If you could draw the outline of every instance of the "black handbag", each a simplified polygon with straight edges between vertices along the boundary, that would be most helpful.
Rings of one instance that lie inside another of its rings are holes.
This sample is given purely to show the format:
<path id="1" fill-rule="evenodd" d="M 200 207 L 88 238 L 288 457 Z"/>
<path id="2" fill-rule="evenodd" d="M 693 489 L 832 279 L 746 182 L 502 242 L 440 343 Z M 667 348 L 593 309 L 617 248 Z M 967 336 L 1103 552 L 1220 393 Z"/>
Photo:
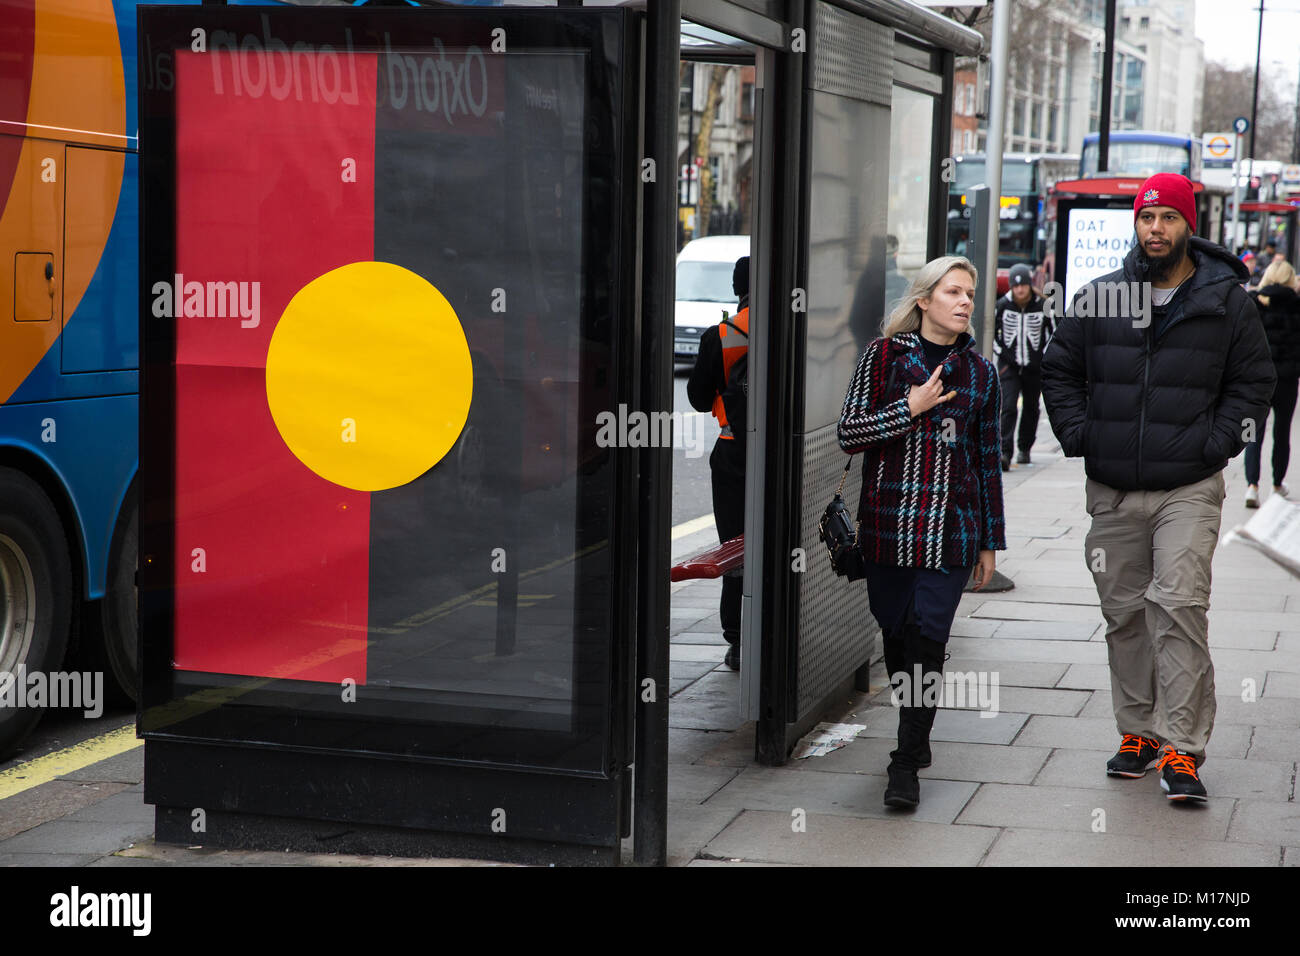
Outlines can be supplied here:
<path id="1" fill-rule="evenodd" d="M 852 456 L 844 470 L 832 501 L 826 508 L 820 522 L 820 540 L 828 547 L 832 568 L 835 573 L 852 581 L 865 577 L 865 558 L 858 544 L 858 529 L 841 494 L 842 489 L 852 463 Z"/>
<path id="2" fill-rule="evenodd" d="M 866 560 L 858 541 L 858 527 L 842 497 L 842 490 L 855 456 L 851 456 L 844 469 L 832 501 L 826 508 L 819 524 L 820 539 L 828 548 L 832 568 L 837 575 L 846 577 L 850 582 L 865 577 Z M 892 368 L 883 397 L 887 397 L 892 390 L 896 369 Z"/>

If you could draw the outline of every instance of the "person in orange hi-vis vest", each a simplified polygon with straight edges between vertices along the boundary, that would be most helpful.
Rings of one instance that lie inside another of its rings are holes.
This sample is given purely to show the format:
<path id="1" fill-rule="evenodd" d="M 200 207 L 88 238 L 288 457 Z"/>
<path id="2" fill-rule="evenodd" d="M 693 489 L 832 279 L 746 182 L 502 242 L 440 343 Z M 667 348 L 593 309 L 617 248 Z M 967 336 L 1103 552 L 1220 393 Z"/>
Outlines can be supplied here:
<path id="1" fill-rule="evenodd" d="M 720 543 L 744 533 L 745 463 L 745 432 L 728 421 L 722 397 L 737 361 L 747 356 L 748 344 L 749 256 L 744 256 L 736 262 L 733 273 L 733 290 L 739 298 L 737 313 L 704 331 L 695 364 L 687 384 L 689 402 L 699 412 L 710 412 L 717 418 L 721 431 L 710 457 L 714 515 Z M 727 572 L 723 579 L 720 612 L 723 635 L 729 646 L 725 660 L 729 669 L 738 670 L 740 658 L 741 603 L 743 587 L 743 571 Z"/>

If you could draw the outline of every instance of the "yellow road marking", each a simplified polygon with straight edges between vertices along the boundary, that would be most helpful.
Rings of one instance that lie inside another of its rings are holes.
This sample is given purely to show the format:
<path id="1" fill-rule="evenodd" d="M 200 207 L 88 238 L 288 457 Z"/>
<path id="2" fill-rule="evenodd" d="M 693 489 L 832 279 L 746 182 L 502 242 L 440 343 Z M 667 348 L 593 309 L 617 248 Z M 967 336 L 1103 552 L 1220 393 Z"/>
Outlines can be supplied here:
<path id="1" fill-rule="evenodd" d="M 707 514 L 673 527 L 671 537 L 673 541 L 711 527 L 715 524 L 713 514 Z"/>
<path id="2" fill-rule="evenodd" d="M 144 741 L 136 739 L 135 725 L 133 721 L 128 725 L 55 752 L 22 763 L 0 773 L 0 801 L 113 756 L 127 752 L 143 745 Z"/>

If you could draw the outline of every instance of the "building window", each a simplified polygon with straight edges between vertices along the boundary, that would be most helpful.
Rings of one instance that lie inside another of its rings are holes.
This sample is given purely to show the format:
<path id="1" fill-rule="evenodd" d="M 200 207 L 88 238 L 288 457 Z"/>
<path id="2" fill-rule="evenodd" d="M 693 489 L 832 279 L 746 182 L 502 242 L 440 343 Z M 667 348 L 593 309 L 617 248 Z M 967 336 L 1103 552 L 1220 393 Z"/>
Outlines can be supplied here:
<path id="1" fill-rule="evenodd" d="M 1054 105 L 1049 108 L 1048 117 L 1048 138 L 1054 147 L 1057 141 L 1058 123 L 1058 108 Z"/>
<path id="2" fill-rule="evenodd" d="M 742 87 L 741 108 L 741 118 L 747 120 L 752 120 L 754 116 L 754 84 L 749 82 L 745 82 Z"/>
<path id="3" fill-rule="evenodd" d="M 1012 130 L 1014 135 L 1019 136 L 1023 136 L 1025 131 L 1025 102 L 1023 98 L 1017 97 L 1014 103 L 1013 116 L 1013 125 Z"/>

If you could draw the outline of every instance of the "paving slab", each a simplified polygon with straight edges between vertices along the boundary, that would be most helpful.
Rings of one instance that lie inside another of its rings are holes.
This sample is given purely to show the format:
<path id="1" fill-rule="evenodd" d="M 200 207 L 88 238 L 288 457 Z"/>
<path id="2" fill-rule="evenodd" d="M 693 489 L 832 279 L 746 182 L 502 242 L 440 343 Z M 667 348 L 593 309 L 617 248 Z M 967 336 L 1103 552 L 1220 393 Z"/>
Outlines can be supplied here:
<path id="1" fill-rule="evenodd" d="M 695 680 L 717 667 L 717 662 L 711 661 L 698 661 L 670 660 L 670 666 L 669 670 L 671 678 Z"/>
<path id="2" fill-rule="evenodd" d="M 1238 801 L 1228 831 L 1229 841 L 1263 844 L 1291 848 L 1300 848 L 1300 803 L 1244 799 Z"/>
<path id="3" fill-rule="evenodd" d="M 153 836 L 153 820 L 143 823 L 74 822 L 61 819 L 46 823 L 0 842 L 0 854 L 9 853 L 91 854 L 98 856 L 114 852 L 138 840 Z"/>
<path id="4" fill-rule="evenodd" d="M 966 698 L 964 702 L 957 698 L 944 702 L 955 709 L 976 710 L 992 709 L 1000 712 L 1026 714 L 1050 714 L 1074 717 L 1087 702 L 1091 692 L 1079 690 L 1061 690 L 1041 688 L 1028 688 L 1007 684 L 997 669 L 991 671 L 954 665 L 950 660 L 945 666 L 945 673 L 959 674 L 982 673 L 988 675 L 984 680 L 990 691 L 983 700 L 976 694 L 970 694 L 961 678 L 954 678 L 954 688 L 961 690 Z M 892 693 L 888 685 L 883 685 L 871 695 L 871 703 L 882 706 L 891 706 Z M 994 681 L 997 687 L 995 700 L 991 686 Z M 989 706 L 985 707 L 983 701 L 988 701 Z"/>
<path id="5" fill-rule="evenodd" d="M 968 655 L 1010 661 L 1028 661 L 1071 664 L 1080 663 L 1106 663 L 1106 646 L 1087 641 L 1086 636 L 1076 639 L 1053 639 L 1044 632 L 1049 626 L 1032 622 L 1003 622 L 996 637 L 962 639 L 960 651 Z M 1086 626 L 1070 623 L 1057 623 L 1050 626 L 1053 636 L 1059 629 Z M 1003 630 L 1018 630 L 1023 632 L 1024 638 L 1009 638 L 1003 634 Z"/>
<path id="6" fill-rule="evenodd" d="M 946 665 L 950 669 L 984 671 L 989 672 L 998 671 L 1003 688 L 1010 686 L 1032 688 L 1055 688 L 1068 670 L 1069 664 L 995 660 L 991 658 L 970 656 L 964 653 L 960 642 L 949 642 L 951 656 Z"/>
<path id="7" fill-rule="evenodd" d="M 1065 833 L 1036 829 L 1007 828 L 1002 830 L 981 866 L 1042 866 L 1045 859 L 1064 866 L 1222 867 L 1277 866 L 1279 861 L 1278 847 L 1216 841 L 1109 833 Z"/>
<path id="8" fill-rule="evenodd" d="M 748 861 L 738 859 L 734 860 L 694 859 L 687 865 L 691 867 L 724 867 L 735 868 L 740 867 L 787 868 L 796 866 L 796 864 Z"/>
<path id="9" fill-rule="evenodd" d="M 99 854 L 89 853 L 21 853 L 0 851 L 0 867 L 76 867 L 90 865 L 99 858 Z"/>
<path id="10" fill-rule="evenodd" d="M 920 778 L 982 782 L 1031 783 L 1051 752 L 1046 749 L 938 741 L 932 741 L 933 765 L 919 773 Z M 884 775 L 890 759 L 889 755 L 896 745 L 896 739 L 883 737 L 859 737 L 848 745 L 823 756 L 790 761 L 787 769 Z"/>
<path id="11" fill-rule="evenodd" d="M 676 645 L 708 645 L 720 647 L 724 656 L 727 648 L 727 644 L 720 630 L 680 631 L 671 635 L 671 643 L 674 647 L 670 653 L 672 658 L 677 656 Z"/>
<path id="12" fill-rule="evenodd" d="M 782 768 L 753 767 L 744 769 L 704 803 L 707 807 L 779 811 L 791 815 L 798 809 L 807 814 L 845 814 L 851 816 L 885 818 L 898 813 L 882 805 L 887 778 L 881 775 L 842 773 L 812 770 L 792 774 Z M 950 823 L 976 790 L 976 784 L 962 781 L 928 780 L 922 786 L 921 805 L 909 814 L 912 819 L 944 823 Z"/>
<path id="13" fill-rule="evenodd" d="M 1266 682 L 1262 691 L 1262 696 L 1270 699 L 1277 698 L 1300 699 L 1300 674 L 1286 671 L 1267 671 Z"/>
<path id="14" fill-rule="evenodd" d="M 693 763 L 701 756 L 717 747 L 720 741 L 729 735 L 723 732 L 669 726 L 669 763 Z"/>
<path id="15" fill-rule="evenodd" d="M 1009 744 L 1020 731 L 1028 717 L 1023 714 L 1000 713 L 992 717 L 981 716 L 979 712 L 943 709 L 937 713 L 931 735 L 932 741 L 950 741 L 972 743 Z M 883 737 L 896 739 L 898 726 L 898 712 L 891 706 L 879 706 L 857 712 L 854 722 L 866 726 L 858 737 Z"/>
<path id="16" fill-rule="evenodd" d="M 1085 585 L 1070 586 L 1064 585 L 1033 585 L 1016 581 L 1017 587 L 1009 592 L 992 593 L 987 596 L 987 602 L 994 605 L 1015 602 L 1019 603 L 1059 605 L 1066 606 L 1089 606 L 1095 609 L 1099 608 L 1099 602 L 1095 588 L 1090 581 Z M 1034 618 L 1046 620 L 1050 618 Z"/>
<path id="17" fill-rule="evenodd" d="M 142 794 L 135 792 L 122 792 L 87 806 L 63 817 L 68 821 L 113 824 L 140 824 L 146 826 L 151 832 L 154 819 L 154 806 L 144 803 Z"/>
<path id="18" fill-rule="evenodd" d="M 1087 624 L 1089 635 L 1101 619 L 1101 613 L 1098 605 L 1068 604 L 1045 604 L 1020 600 L 988 600 L 972 616 L 1024 621 Z"/>
<path id="19" fill-rule="evenodd" d="M 1036 640 L 1051 641 L 1073 641 L 1080 642 L 1093 640 L 1101 628 L 1100 618 L 1097 623 L 1019 621 L 1002 621 L 993 636 L 1000 639 Z"/>
<path id="20" fill-rule="evenodd" d="M 1248 759 L 1255 759 L 1286 762 L 1300 760 L 1300 733 L 1293 729 L 1274 727 L 1256 727 L 1249 743 L 1249 749 L 1246 755 Z M 1212 747 L 1218 739 L 1218 726 L 1210 741 Z"/>
<path id="21" fill-rule="evenodd" d="M 689 864 L 709 842 L 739 815 L 741 811 L 729 808 L 711 808 L 695 806 L 674 806 L 668 815 L 667 836 L 668 866 L 680 866 Z"/>
<path id="22" fill-rule="evenodd" d="M 1075 787 L 1071 788 L 1038 785 L 982 784 L 974 797 L 957 818 L 957 823 L 997 827 L 1017 827 L 1062 832 L 1092 833 L 1095 825 L 1104 825 L 1106 833 L 1132 835 L 1156 839 L 1164 837 L 1225 841 L 1235 801 L 1231 799 L 1212 799 L 1203 805 L 1177 804 L 1167 800 L 1151 774 L 1130 788 L 1111 791 Z"/>
<path id="23" fill-rule="evenodd" d="M 144 747 L 138 747 L 61 776 L 55 779 L 93 782 L 97 781 L 135 783 L 142 780 L 144 775 Z"/>
<path id="24" fill-rule="evenodd" d="M 981 860 L 998 831 L 979 827 L 954 827 L 917 821 L 900 815 L 890 819 L 863 819 L 836 815 L 808 814 L 805 832 L 793 832 L 790 814 L 746 810 L 703 849 L 710 858 L 784 862 L 810 866 L 974 866 Z"/>
<path id="25" fill-rule="evenodd" d="M 121 782 L 55 780 L 13 795 L 0 803 L 0 842 L 79 809 L 101 801 L 125 790 L 128 785 Z"/>
<path id="26" fill-rule="evenodd" d="M 753 722 L 749 722 L 732 732 L 711 734 L 715 741 L 711 748 L 705 751 L 693 762 L 705 766 L 743 767 L 757 765 L 755 758 L 755 731 Z"/>
<path id="27" fill-rule="evenodd" d="M 950 631 L 950 637 L 989 637 L 997 630 L 999 622 L 995 620 L 970 618 L 966 616 L 962 616 L 959 607 L 959 616 L 955 618 Z"/>
<path id="28" fill-rule="evenodd" d="M 743 724 L 739 711 L 739 673 L 728 670 L 720 671 L 715 670 L 696 681 L 683 691 L 672 698 L 669 709 L 669 727 L 734 731 Z"/>
<path id="29" fill-rule="evenodd" d="M 687 806 L 699 806 L 741 772 L 739 768 L 688 764 L 674 764 L 669 767 L 668 796 L 670 805 Z"/>
<path id="30" fill-rule="evenodd" d="M 670 649 L 670 667 L 672 662 L 685 661 L 722 663 L 725 657 L 727 646 L 724 640 L 705 644 L 681 643 L 674 642 Z"/>
<path id="31" fill-rule="evenodd" d="M 1282 697 L 1272 698 L 1265 695 L 1248 702 L 1242 701 L 1240 697 L 1217 694 L 1214 727 L 1230 724 L 1300 728 L 1300 699 Z M 1082 717 L 1113 717 L 1113 707 L 1109 687 L 1092 692 L 1093 696 L 1076 715 Z M 1224 683 L 1216 679 L 1216 689 L 1223 689 Z"/>

